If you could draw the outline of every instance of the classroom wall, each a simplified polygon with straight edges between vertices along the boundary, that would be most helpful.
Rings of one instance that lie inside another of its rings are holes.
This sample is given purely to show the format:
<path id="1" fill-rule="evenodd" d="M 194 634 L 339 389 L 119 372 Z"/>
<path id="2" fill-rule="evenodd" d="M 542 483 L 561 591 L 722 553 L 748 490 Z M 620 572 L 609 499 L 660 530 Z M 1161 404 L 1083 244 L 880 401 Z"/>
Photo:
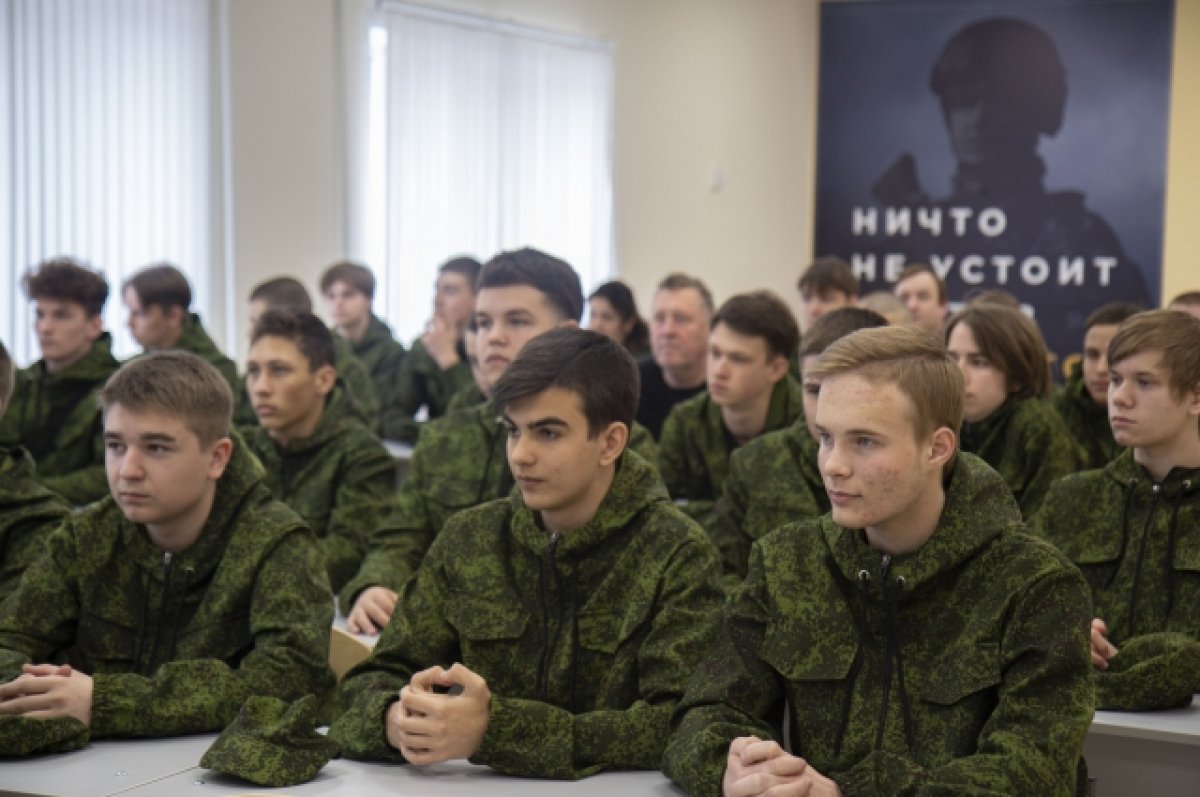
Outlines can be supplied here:
<path id="1" fill-rule="evenodd" d="M 796 307 L 795 278 L 810 256 L 819 6 L 815 0 L 431 0 L 427 4 L 613 41 L 615 73 L 614 167 L 616 248 L 620 275 L 632 284 L 645 310 L 657 279 L 669 270 L 686 270 L 707 280 L 719 299 L 750 287 L 770 286 Z M 230 3 L 231 124 L 234 278 L 239 299 L 257 281 L 284 271 L 296 274 L 314 289 L 320 269 L 344 252 L 342 158 L 337 120 L 340 109 L 337 47 L 339 2 L 361 3 L 365 0 L 239 0 Z M 1200 284 L 1195 252 L 1200 251 L 1200 156 L 1200 3 L 1177 2 L 1163 290 L 1167 296 Z M 724 186 L 714 191 L 713 174 L 720 169 Z M 244 340 L 244 321 L 238 312 L 238 341 Z"/>

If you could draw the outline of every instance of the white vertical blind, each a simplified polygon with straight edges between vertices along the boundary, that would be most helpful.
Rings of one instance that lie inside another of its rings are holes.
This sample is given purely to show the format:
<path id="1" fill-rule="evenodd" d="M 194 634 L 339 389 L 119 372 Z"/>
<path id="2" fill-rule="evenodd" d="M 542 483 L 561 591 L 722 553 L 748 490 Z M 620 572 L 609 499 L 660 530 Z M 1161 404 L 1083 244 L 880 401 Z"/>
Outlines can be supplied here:
<path id="1" fill-rule="evenodd" d="M 453 255 L 467 253 L 484 260 L 501 250 L 533 245 L 566 260 L 579 272 L 584 285 L 595 284 L 613 272 L 611 131 L 612 127 L 612 58 L 607 44 L 398 3 L 383 2 L 371 35 L 372 110 L 367 177 L 385 175 L 383 185 L 367 192 L 367 239 L 361 253 L 378 272 L 383 310 L 401 339 L 417 336 L 429 316 L 436 266 Z M 377 91 L 379 80 L 386 80 L 386 91 Z"/>
<path id="2" fill-rule="evenodd" d="M 31 332 L 29 305 L 18 283 L 27 267 L 58 254 L 79 257 L 105 273 L 111 289 L 104 319 L 122 356 L 137 350 L 128 334 L 118 285 L 129 274 L 152 261 L 167 260 L 176 264 L 192 281 L 196 307 L 203 313 L 212 305 L 220 274 L 221 247 L 213 241 L 215 200 L 212 164 L 220 152 L 214 122 L 212 0 L 0 0 L 0 138 L 0 249 L 8 265 L 0 280 L 0 333 L 22 364 L 39 357 Z"/>

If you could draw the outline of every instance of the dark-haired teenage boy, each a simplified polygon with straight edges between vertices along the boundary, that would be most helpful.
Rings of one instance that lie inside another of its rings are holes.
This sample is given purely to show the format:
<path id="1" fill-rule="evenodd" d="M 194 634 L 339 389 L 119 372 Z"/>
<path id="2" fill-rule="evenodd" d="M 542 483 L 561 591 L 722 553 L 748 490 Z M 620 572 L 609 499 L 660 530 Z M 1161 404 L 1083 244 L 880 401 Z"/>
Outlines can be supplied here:
<path id="1" fill-rule="evenodd" d="M 1084 737 L 1092 718 L 1094 698 L 1088 663 L 1086 587 L 1080 574 L 1057 550 L 1025 532 L 1018 506 L 999 475 L 978 458 L 958 451 L 956 435 L 963 411 L 963 378 L 940 341 L 915 327 L 889 327 L 857 331 L 827 348 L 811 375 L 820 382 L 816 414 L 820 468 L 833 509 L 823 517 L 781 527 L 754 543 L 747 577 L 725 606 L 723 635 L 695 674 L 673 718 L 674 733 L 664 756 L 664 770 L 691 795 L 1021 794 L 1066 797 L 1075 793 Z"/>
<path id="2" fill-rule="evenodd" d="M 732 453 L 723 492 L 706 527 L 721 553 L 725 584 L 732 589 L 745 577 L 752 543 L 780 525 L 823 515 L 830 507 L 818 467 L 816 433 L 813 423 L 820 384 L 809 374 L 822 352 L 836 341 L 855 330 L 888 325 L 886 319 L 874 311 L 856 307 L 847 307 L 834 310 L 818 318 L 802 340 L 798 359 L 803 381 L 803 412 L 788 428 L 764 434 Z"/>
<path id="3" fill-rule="evenodd" d="M 459 511 L 509 494 L 515 484 L 504 454 L 505 435 L 492 405 L 485 402 L 457 411 L 424 426 L 399 494 L 398 522 L 368 540 L 368 552 L 358 573 L 339 593 L 339 607 L 347 614 L 350 630 L 360 633 L 375 633 L 389 621 L 399 587 L 411 576 L 447 520 Z M 475 313 L 477 355 L 482 380 L 492 387 L 524 346 L 537 335 L 560 326 L 578 326 L 584 300 L 578 274 L 564 261 L 532 248 L 499 254 L 485 265 L 479 279 Z M 630 448 L 657 464 L 657 450 L 647 431 L 634 424 Z"/>
<path id="4" fill-rule="evenodd" d="M 1109 373 L 1107 358 L 1108 345 L 1121 323 L 1141 310 L 1137 305 L 1121 302 L 1114 302 L 1102 306 L 1093 311 L 1086 321 L 1081 362 L 1072 369 L 1066 383 L 1056 388 L 1052 398 L 1054 408 L 1062 418 L 1072 437 L 1079 446 L 1083 457 L 1080 470 L 1104 467 L 1121 452 L 1122 448 L 1115 442 L 1108 418 L 1107 392 Z"/>
<path id="5" fill-rule="evenodd" d="M 454 516 L 434 543 L 415 577 L 405 585 L 391 621 L 370 658 L 346 675 L 331 735 L 350 757 L 428 764 L 465 757 L 509 774 L 570 779 L 609 769 L 656 768 L 663 752 L 670 715 L 696 663 L 714 639 L 722 596 L 716 556 L 703 531 L 672 505 L 651 465 L 625 447 L 636 409 L 638 378 L 635 362 L 620 345 L 597 333 L 573 328 L 549 331 L 528 343 L 496 383 L 493 398 L 507 434 L 507 457 L 519 491 Z"/>
<path id="6" fill-rule="evenodd" d="M 798 325 L 786 304 L 770 291 L 759 291 L 730 297 L 713 315 L 708 341 L 706 376 L 708 390 L 675 406 L 667 417 L 659 439 L 660 469 L 667 490 L 689 516 L 704 522 L 723 490 L 731 452 L 763 434 L 790 425 L 803 414 L 800 385 L 789 376 L 789 364 L 795 360 L 800 337 Z"/>
<path id="7" fill-rule="evenodd" d="M 270 310 L 260 317 L 254 329 L 247 364 L 246 384 L 259 424 L 241 430 L 247 446 L 266 468 L 265 481 L 276 498 L 298 512 L 317 536 L 329 578 L 335 591 L 359 571 L 369 534 L 388 521 L 395 509 L 395 466 L 386 449 L 349 405 L 334 368 L 333 334 L 312 314 Z"/>
<path id="8" fill-rule="evenodd" d="M 44 535 L 59 524 L 70 512 L 70 506 L 59 496 L 36 480 L 34 462 L 26 450 L 19 447 L 0 447 L 0 603 L 15 587 L 25 569 L 38 557 L 44 548 Z M 5 346 L 0 341 L 0 418 L 3 417 L 12 390 L 15 373 L 12 361 Z"/>
<path id="9" fill-rule="evenodd" d="M 178 349 L 196 354 L 217 368 L 236 393 L 239 383 L 236 364 L 220 350 L 205 330 L 198 314 L 191 312 L 192 294 L 191 286 L 183 273 L 170 264 L 160 263 L 143 268 L 126 279 L 122 287 L 122 298 L 129 312 L 128 326 L 134 339 L 147 351 Z"/>
<path id="10" fill-rule="evenodd" d="M 229 432 L 233 395 L 214 367 L 188 352 L 150 353 L 126 363 L 101 390 L 109 496 L 73 515 L 46 539 L 46 551 L 28 570 L 0 610 L 0 753 L 31 752 L 31 736 L 55 749 L 80 746 L 90 737 L 146 737 L 217 731 L 232 721 L 248 696 L 263 695 L 290 701 L 332 686 L 327 660 L 333 607 L 312 531 L 262 484 L 262 467 Z"/>
<path id="11" fill-rule="evenodd" d="M 382 438 L 403 439 L 405 430 L 413 421 L 402 409 L 398 385 L 406 353 L 403 345 L 395 339 L 389 326 L 372 312 L 376 284 L 375 275 L 365 266 L 351 261 L 341 261 L 332 265 L 322 273 L 319 283 L 336 332 L 345 342 L 350 352 L 368 370 L 380 408 L 379 421 L 375 430 Z"/>
<path id="12" fill-rule="evenodd" d="M 83 505 L 106 495 L 101 417 L 94 395 L 119 365 L 111 353 L 111 336 L 103 330 L 101 314 L 110 289 L 103 277 L 72 258 L 60 257 L 41 263 L 21 278 L 25 293 L 34 305 L 34 326 L 43 358 L 17 372 L 13 393 L 5 416 L 0 421 L 0 446 L 22 446 L 32 454 L 37 466 L 37 479 L 73 504 Z"/>
<path id="13" fill-rule="evenodd" d="M 1171 309 L 1138 313 L 1122 323 L 1108 345 L 1108 410 L 1114 438 L 1125 450 L 1104 468 L 1075 474 L 1056 480 L 1032 523 L 1033 529 L 1060 548 L 1082 571 L 1091 588 L 1092 661 L 1098 670 L 1126 670 L 1122 649 L 1147 635 L 1166 634 L 1180 641 L 1200 637 L 1200 397 L 1200 319 Z M 1097 683 L 1099 705 L 1139 703 L 1128 691 L 1153 692 L 1155 683 L 1133 684 L 1101 673 Z M 1193 672 L 1190 693 L 1200 687 Z"/>
<path id="14" fill-rule="evenodd" d="M 800 321 L 802 332 L 806 334 L 819 317 L 840 308 L 856 306 L 859 295 L 859 283 L 849 263 L 837 257 L 825 256 L 815 259 L 805 270 L 797 282 L 802 302 Z"/>

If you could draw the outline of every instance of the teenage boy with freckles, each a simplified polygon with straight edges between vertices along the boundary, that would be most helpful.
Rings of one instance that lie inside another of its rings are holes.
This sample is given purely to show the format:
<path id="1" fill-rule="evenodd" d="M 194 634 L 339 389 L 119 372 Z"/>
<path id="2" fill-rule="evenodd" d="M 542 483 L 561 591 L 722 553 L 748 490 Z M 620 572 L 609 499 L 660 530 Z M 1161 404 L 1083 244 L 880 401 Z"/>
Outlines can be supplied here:
<path id="1" fill-rule="evenodd" d="M 509 774 L 573 780 L 607 769 L 657 769 L 666 742 L 669 716 L 698 660 L 714 641 L 722 598 L 716 553 L 700 528 L 673 506 L 651 465 L 625 446 L 637 407 L 638 367 L 621 345 L 595 332 L 559 327 L 528 342 L 495 384 L 492 400 L 507 432 L 506 454 L 518 489 L 505 497 L 455 514 L 437 537 L 415 576 L 402 589 L 391 621 L 369 659 L 346 674 L 331 734 L 347 757 L 425 764 L 465 757 Z"/>
<path id="2" fill-rule="evenodd" d="M 780 527 L 753 544 L 747 578 L 725 606 L 723 633 L 696 673 L 672 720 L 674 732 L 664 757 L 663 770 L 692 795 L 991 794 L 1073 795 L 1082 746 L 1094 708 L 1088 661 L 1086 586 L 1078 572 L 1055 550 L 1025 532 L 1018 507 L 997 472 L 956 446 L 963 401 L 963 378 L 940 342 L 914 326 L 858 330 L 831 345 L 807 375 L 820 382 L 815 419 L 819 466 L 833 510 L 823 517 Z M 783 749 L 780 719 L 788 723 L 791 750 Z"/>

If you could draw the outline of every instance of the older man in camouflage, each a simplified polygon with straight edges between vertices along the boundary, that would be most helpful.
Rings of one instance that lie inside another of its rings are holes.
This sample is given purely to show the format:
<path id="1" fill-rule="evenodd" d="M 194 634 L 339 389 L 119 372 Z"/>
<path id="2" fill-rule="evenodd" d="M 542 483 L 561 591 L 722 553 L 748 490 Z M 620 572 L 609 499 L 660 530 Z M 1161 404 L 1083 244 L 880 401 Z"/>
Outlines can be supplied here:
<path id="1" fill-rule="evenodd" d="M 669 716 L 699 658 L 714 640 L 722 597 L 716 555 L 700 528 L 673 507 L 650 464 L 624 448 L 636 409 L 638 376 L 635 362 L 620 345 L 590 330 L 558 329 L 530 341 L 497 383 L 493 398 L 508 434 L 507 456 L 520 492 L 455 515 L 434 543 L 415 577 L 405 585 L 391 622 L 370 658 L 347 674 L 331 734 L 348 756 L 423 764 L 464 757 L 510 774 L 570 779 L 609 769 L 657 768 L 665 742 Z"/>
<path id="2" fill-rule="evenodd" d="M 963 379 L 939 341 L 918 329 L 903 327 L 858 330 L 828 348 L 812 375 L 821 383 L 816 414 L 820 467 L 831 502 L 831 516 L 781 527 L 754 543 L 746 582 L 729 597 L 722 638 L 698 670 L 673 718 L 674 734 L 664 757 L 664 770 L 692 795 L 752 795 L 776 786 L 779 792 L 816 796 L 902 793 L 1073 795 L 1094 699 L 1088 662 L 1086 586 L 1078 572 L 1056 550 L 1024 532 L 1018 507 L 999 476 L 977 457 L 958 452 L 956 434 L 962 415 Z M 779 709 L 785 704 L 791 751 L 781 748 Z"/>
<path id="3" fill-rule="evenodd" d="M 229 431 L 232 398 L 228 385 L 213 367 L 187 352 L 162 352 L 138 358 L 125 365 L 102 390 L 107 474 L 112 495 L 74 515 L 47 538 L 46 553 L 31 566 L 0 612 L 0 753 L 31 752 L 30 739 L 79 746 L 90 736 L 160 736 L 218 730 L 231 721 L 249 695 L 265 695 L 287 700 L 327 690 L 332 683 L 327 664 L 332 601 L 313 535 L 295 513 L 272 498 L 262 479 L 262 468 Z"/>
<path id="4" fill-rule="evenodd" d="M 329 577 L 335 591 L 355 575 L 362 563 L 368 535 L 391 519 L 396 507 L 394 462 L 382 444 L 365 426 L 362 418 L 336 381 L 332 334 L 315 315 L 270 310 L 258 320 L 247 362 L 247 387 L 260 425 L 241 429 L 248 448 L 259 458 L 266 470 L 265 482 L 275 496 L 297 512 L 316 534 Z"/>
<path id="5" fill-rule="evenodd" d="M 504 434 L 490 403 L 479 403 L 425 425 L 400 491 L 398 520 L 370 537 L 368 552 L 357 575 L 340 590 L 339 605 L 347 615 L 351 631 L 376 634 L 388 622 L 396 600 L 396 591 L 412 575 L 448 519 L 455 513 L 488 500 L 506 497 L 515 485 L 504 452 Z M 583 295 L 578 276 L 567 263 L 532 248 L 498 254 L 484 267 L 479 280 L 475 319 L 481 381 L 492 386 L 530 339 L 557 326 L 577 326 L 582 313 Z M 647 431 L 635 425 L 630 447 L 657 464 L 657 451 Z"/>

